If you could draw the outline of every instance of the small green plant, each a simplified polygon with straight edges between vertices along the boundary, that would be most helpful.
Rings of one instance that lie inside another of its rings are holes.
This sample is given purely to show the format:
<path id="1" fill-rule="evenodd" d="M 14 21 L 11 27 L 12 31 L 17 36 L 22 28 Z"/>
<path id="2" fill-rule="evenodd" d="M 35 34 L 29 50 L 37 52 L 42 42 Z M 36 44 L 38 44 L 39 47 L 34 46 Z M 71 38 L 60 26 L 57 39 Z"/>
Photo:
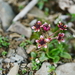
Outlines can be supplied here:
<path id="1" fill-rule="evenodd" d="M 20 45 L 20 47 L 24 48 L 26 45 L 25 41 L 24 43 L 23 41 Z"/>
<path id="2" fill-rule="evenodd" d="M 55 70 L 56 69 L 55 66 L 47 66 L 49 67 L 49 71 L 47 72 L 51 72 Z"/>
<path id="3" fill-rule="evenodd" d="M 70 14 L 71 16 L 71 21 L 75 21 L 75 14 Z"/>
<path id="4" fill-rule="evenodd" d="M 48 75 L 55 75 L 55 71 L 56 67 L 54 66 L 48 66 L 49 68 L 48 72 L 51 73 Z"/>
<path id="5" fill-rule="evenodd" d="M 0 47 L 8 47 L 10 44 L 8 38 L 0 36 Z"/>
<path id="6" fill-rule="evenodd" d="M 66 58 L 71 59 L 71 57 L 69 53 L 64 49 L 66 49 L 63 44 L 64 43 L 60 43 L 60 45 L 57 40 L 52 40 L 48 45 L 48 50 L 47 51 L 49 52 L 46 53 L 48 58 L 53 60 L 53 62 L 57 62 L 62 58 Z"/>
<path id="7" fill-rule="evenodd" d="M 65 25 L 61 22 L 60 22 L 57 24 L 58 30 L 57 29 L 54 33 L 53 31 L 53 34 L 49 35 L 48 33 L 50 30 L 51 29 L 50 24 L 46 23 L 46 21 L 43 25 L 42 22 L 39 21 L 37 22 L 36 23 L 33 27 L 32 25 L 32 29 L 35 31 L 32 33 L 37 33 L 38 36 L 39 34 L 38 38 L 39 39 L 35 38 L 37 40 L 35 40 L 38 51 L 37 49 L 35 52 L 31 52 L 31 57 L 33 60 L 32 61 L 33 69 L 37 69 L 41 66 L 37 67 L 37 65 L 40 65 L 36 63 L 38 62 L 35 61 L 37 57 L 39 62 L 40 60 L 40 64 L 41 63 L 45 61 L 50 61 L 56 63 L 60 60 L 62 59 L 60 58 L 64 58 L 71 59 L 71 56 L 67 51 L 66 49 L 65 51 L 66 47 L 65 45 L 64 47 L 65 43 L 64 45 L 65 41 L 64 38 L 65 34 L 63 32 L 67 30 L 67 25 Z M 40 35 L 40 39 L 39 37 Z"/>
<path id="8" fill-rule="evenodd" d="M 41 9 L 44 7 L 44 3 L 49 1 L 47 0 L 39 0 L 38 4 L 37 4 L 40 10 Z"/>
<path id="9" fill-rule="evenodd" d="M 4 56 L 8 54 L 6 53 L 8 52 L 4 51 L 2 52 L 2 56 Z"/>
<path id="10" fill-rule="evenodd" d="M 35 52 L 31 52 L 31 56 L 32 60 L 31 58 L 32 66 L 32 70 L 38 70 L 40 68 L 41 64 L 40 60 L 37 58 L 36 59 L 37 55 Z"/>
<path id="11" fill-rule="evenodd" d="M 17 8 L 19 8 L 19 10 L 23 9 L 24 7 L 25 6 L 21 5 Z"/>
<path id="12" fill-rule="evenodd" d="M 21 44 L 20 42 L 20 47 L 24 48 L 25 49 L 26 49 L 26 45 L 31 45 L 33 43 L 29 40 L 27 40 L 23 41 Z"/>
<path id="13" fill-rule="evenodd" d="M 1 67 L 0 70 L 3 70 Z"/>
<path id="14" fill-rule="evenodd" d="M 27 72 L 24 68 L 24 70 L 22 70 L 22 74 L 25 74 Z"/>
<path id="15" fill-rule="evenodd" d="M 38 8 L 42 10 L 44 7 L 44 11 L 46 16 L 50 15 L 49 14 L 49 8 L 45 7 L 44 6 L 46 1 L 47 2 L 49 1 L 47 0 L 39 0 L 37 6 L 40 7 Z"/>
<path id="16" fill-rule="evenodd" d="M 17 74 L 15 75 L 19 75 L 21 74 Z"/>
<path id="17" fill-rule="evenodd" d="M 39 69 L 41 65 L 41 64 L 38 59 L 34 59 L 36 60 L 32 60 L 32 70 L 39 70 Z"/>

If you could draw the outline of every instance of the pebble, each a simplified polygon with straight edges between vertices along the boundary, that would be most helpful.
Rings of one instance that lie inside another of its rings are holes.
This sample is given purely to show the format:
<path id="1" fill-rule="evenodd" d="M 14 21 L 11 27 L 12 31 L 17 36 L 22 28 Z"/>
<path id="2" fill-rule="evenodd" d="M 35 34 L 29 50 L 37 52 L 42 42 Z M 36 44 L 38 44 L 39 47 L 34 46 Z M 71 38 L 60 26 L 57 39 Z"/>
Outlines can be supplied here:
<path id="1" fill-rule="evenodd" d="M 75 63 L 67 63 L 63 65 L 62 65 L 58 67 L 57 67 L 56 71 L 56 75 L 75 75 Z"/>
<path id="2" fill-rule="evenodd" d="M 5 31 L 8 27 L 9 27 L 11 23 L 13 18 L 14 18 L 15 15 L 10 5 L 2 0 L 0 0 L 0 18 L 2 22 L 2 25 L 4 26 L 2 26 Z"/>
<path id="3" fill-rule="evenodd" d="M 51 66 L 51 64 L 47 62 L 45 62 L 41 65 L 43 66 L 37 71 L 36 71 L 35 75 L 48 75 L 49 74 L 48 70 L 49 72 L 49 67 L 47 66 Z"/>

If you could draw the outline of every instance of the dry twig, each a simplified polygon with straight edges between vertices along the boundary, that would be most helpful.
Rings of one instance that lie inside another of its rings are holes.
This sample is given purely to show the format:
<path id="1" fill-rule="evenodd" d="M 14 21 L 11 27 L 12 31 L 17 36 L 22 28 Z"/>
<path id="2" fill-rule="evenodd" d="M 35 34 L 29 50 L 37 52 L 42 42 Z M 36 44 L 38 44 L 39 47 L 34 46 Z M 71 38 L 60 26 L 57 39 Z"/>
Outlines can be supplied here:
<path id="1" fill-rule="evenodd" d="M 37 4 L 38 0 L 32 0 L 20 13 L 13 19 L 13 23 L 14 22 L 20 19 L 21 18 L 23 18 L 33 7 Z"/>

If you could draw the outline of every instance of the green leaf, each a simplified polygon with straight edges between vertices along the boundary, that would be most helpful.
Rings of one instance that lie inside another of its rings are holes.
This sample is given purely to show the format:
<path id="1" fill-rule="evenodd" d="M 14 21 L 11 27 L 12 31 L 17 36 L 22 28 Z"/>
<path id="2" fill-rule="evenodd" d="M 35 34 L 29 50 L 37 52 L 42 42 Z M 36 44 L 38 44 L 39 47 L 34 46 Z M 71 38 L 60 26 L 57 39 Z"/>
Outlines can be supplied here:
<path id="1" fill-rule="evenodd" d="M 39 60 L 43 62 L 43 61 L 48 60 L 47 55 L 46 57 L 45 53 L 42 53 L 39 59 Z"/>
<path id="2" fill-rule="evenodd" d="M 52 49 L 50 52 L 51 55 L 55 55 L 54 56 L 59 54 L 61 52 L 57 49 Z"/>
<path id="3" fill-rule="evenodd" d="M 38 3 L 39 9 L 42 9 L 44 5 L 44 1 L 43 3 L 42 1 Z"/>
<path id="4" fill-rule="evenodd" d="M 31 57 L 35 58 L 36 57 L 36 53 L 35 52 L 31 52 Z"/>
<path id="5" fill-rule="evenodd" d="M 60 57 L 59 56 L 55 56 L 53 59 L 53 62 L 57 63 L 59 61 Z"/>
<path id="6" fill-rule="evenodd" d="M 0 70 L 3 70 L 1 67 Z"/>
<path id="7" fill-rule="evenodd" d="M 51 72 L 55 70 L 55 66 L 48 66 L 49 68 L 48 72 Z"/>
<path id="8" fill-rule="evenodd" d="M 64 52 L 63 53 L 62 52 L 60 56 L 62 56 L 60 57 L 71 59 L 71 55 L 69 53 L 65 52 Z"/>

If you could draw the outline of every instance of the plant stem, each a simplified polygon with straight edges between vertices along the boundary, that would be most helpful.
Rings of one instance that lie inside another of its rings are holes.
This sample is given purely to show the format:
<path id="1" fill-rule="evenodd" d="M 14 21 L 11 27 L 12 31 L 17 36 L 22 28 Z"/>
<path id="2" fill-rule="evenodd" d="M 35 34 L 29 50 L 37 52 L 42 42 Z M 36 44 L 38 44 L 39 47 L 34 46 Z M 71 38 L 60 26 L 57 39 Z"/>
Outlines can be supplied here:
<path id="1" fill-rule="evenodd" d="M 54 35 L 55 34 L 61 30 L 57 30 L 57 31 L 50 35 L 49 36 L 49 37 Z"/>

